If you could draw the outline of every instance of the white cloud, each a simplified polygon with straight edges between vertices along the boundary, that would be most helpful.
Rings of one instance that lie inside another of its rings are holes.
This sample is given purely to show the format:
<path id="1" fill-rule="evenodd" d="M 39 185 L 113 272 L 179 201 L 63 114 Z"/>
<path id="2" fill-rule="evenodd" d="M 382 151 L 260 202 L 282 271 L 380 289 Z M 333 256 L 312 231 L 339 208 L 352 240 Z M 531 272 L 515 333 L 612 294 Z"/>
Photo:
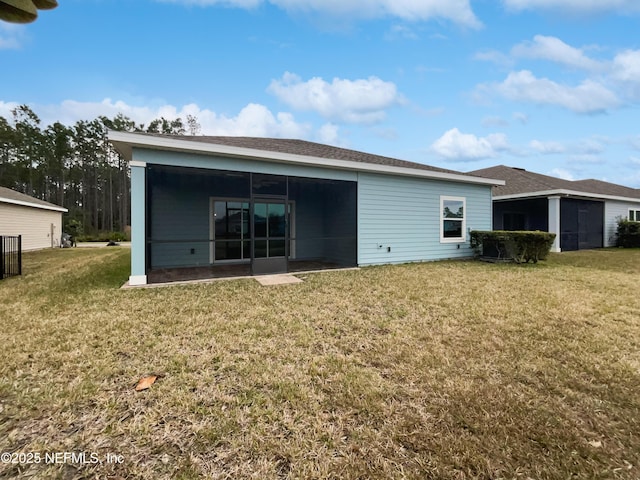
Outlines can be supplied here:
<path id="1" fill-rule="evenodd" d="M 640 11 L 640 5 L 637 0 L 503 0 L 503 3 L 507 9 L 515 11 L 530 10 L 537 9 L 560 10 L 577 14 L 616 13 L 628 13 Z"/>
<path id="2" fill-rule="evenodd" d="M 513 118 L 519 122 L 524 125 L 528 123 L 529 121 L 529 116 L 526 114 L 522 112 L 514 112 L 513 114 Z"/>
<path id="3" fill-rule="evenodd" d="M 0 101 L 0 115 L 9 121 L 13 118 L 12 117 L 11 111 L 19 106 L 19 104 L 15 102 L 6 102 Z"/>
<path id="4" fill-rule="evenodd" d="M 489 116 L 483 118 L 481 123 L 483 127 L 504 127 L 509 125 L 509 122 L 500 117 L 493 116 Z"/>
<path id="5" fill-rule="evenodd" d="M 560 168 L 557 168 L 553 169 L 549 172 L 546 174 L 548 175 L 571 181 L 576 180 L 576 179 L 573 174 L 569 171 L 565 169 Z"/>
<path id="6" fill-rule="evenodd" d="M 168 3 L 176 3 L 188 5 L 207 6 L 224 6 L 251 9 L 267 3 L 277 6 L 291 13 L 301 12 L 326 15 L 343 19 L 347 17 L 357 19 L 362 19 L 388 17 L 394 17 L 409 21 L 424 21 L 434 19 L 444 19 L 463 26 L 473 28 L 480 28 L 482 25 L 473 12 L 469 0 L 156 0 Z"/>
<path id="7" fill-rule="evenodd" d="M 386 115 L 385 110 L 402 101 L 395 84 L 391 82 L 386 82 L 376 77 L 370 77 L 366 79 L 350 80 L 335 78 L 330 84 L 318 76 L 305 82 L 297 75 L 287 72 L 278 80 L 273 80 L 268 88 L 268 92 L 273 94 L 293 109 L 305 111 L 314 111 L 328 119 L 352 123 L 362 123 L 369 124 L 378 122 L 384 119 Z"/>
<path id="8" fill-rule="evenodd" d="M 341 144 L 339 136 L 339 127 L 332 123 L 326 123 L 318 130 L 317 135 L 318 141 L 321 143 L 331 145 L 337 145 Z"/>
<path id="9" fill-rule="evenodd" d="M 587 139 L 589 140 L 584 140 L 580 142 L 576 149 L 578 153 L 585 155 L 595 155 L 603 153 L 606 150 L 603 144 L 597 141 L 592 139 Z"/>
<path id="10" fill-rule="evenodd" d="M 569 86 L 560 84 L 548 79 L 535 77 L 530 71 L 523 70 L 516 72 L 511 72 L 503 82 L 498 84 L 485 84 L 480 86 L 478 90 L 498 94 L 510 100 L 516 101 L 559 106 L 581 114 L 599 113 L 618 106 L 620 102 L 617 96 L 611 91 L 599 83 L 588 79 L 577 86 Z"/>
<path id="11" fill-rule="evenodd" d="M 415 32 L 414 30 L 406 25 L 393 25 L 385 36 L 386 39 L 391 40 L 395 39 L 400 38 L 411 40 L 418 40 L 419 36 Z"/>
<path id="12" fill-rule="evenodd" d="M 525 42 L 512 47 L 511 54 L 515 57 L 546 60 L 562 64 L 570 67 L 593 71 L 601 70 L 605 67 L 604 63 L 592 59 L 586 56 L 582 50 L 571 46 L 556 37 L 536 35 L 532 41 Z"/>
<path id="13" fill-rule="evenodd" d="M 20 49 L 25 35 L 25 27 L 21 25 L 11 24 L 3 22 L 0 22 L 0 50 Z"/>
<path id="14" fill-rule="evenodd" d="M 640 83 L 640 50 L 627 50 L 615 56 L 613 63 L 612 77 L 616 80 L 624 82 Z"/>
<path id="15" fill-rule="evenodd" d="M 195 104 L 185 105 L 179 108 L 172 105 L 164 105 L 152 107 L 130 105 L 121 101 L 114 101 L 107 98 L 100 102 L 80 102 L 73 100 L 65 100 L 61 104 L 47 105 L 29 105 L 41 118 L 43 126 L 59 121 L 69 126 L 80 120 L 91 120 L 101 116 L 113 117 L 121 113 L 133 120 L 136 124 L 147 124 L 154 119 L 164 117 L 170 120 L 180 117 L 185 121 L 187 114 L 196 116 L 201 126 L 201 133 L 205 135 L 227 135 L 293 138 L 309 138 L 313 134 L 311 125 L 297 122 L 292 114 L 284 112 L 273 113 L 263 105 L 251 103 L 242 108 L 235 117 L 220 114 L 208 109 L 202 109 Z M 10 118 L 10 110 L 18 106 L 14 102 L 0 102 L 0 115 Z M 325 129 L 320 135 L 328 135 L 329 131 Z M 334 143 L 337 136 L 337 129 L 334 133 Z"/>
<path id="16" fill-rule="evenodd" d="M 509 149 L 508 141 L 505 134 L 500 133 L 488 135 L 487 137 L 478 137 L 472 134 L 465 134 L 461 132 L 455 127 L 445 133 L 431 145 L 431 151 L 448 160 L 455 161 L 471 161 L 489 158 L 495 158 L 502 151 Z"/>
<path id="17" fill-rule="evenodd" d="M 575 154 L 568 157 L 567 161 L 571 164 L 578 164 L 582 165 L 586 164 L 597 165 L 601 165 L 605 163 L 605 159 L 600 156 L 596 154 Z"/>
<path id="18" fill-rule="evenodd" d="M 210 6 L 214 6 L 233 7 L 249 9 L 257 7 L 264 3 L 263 0 L 156 0 L 162 3 L 172 3 L 205 7 Z"/>
<path id="19" fill-rule="evenodd" d="M 507 55 L 499 51 L 495 50 L 483 50 L 475 54 L 473 58 L 476 60 L 490 62 L 502 67 L 509 67 L 513 65 L 513 60 Z"/>
<path id="20" fill-rule="evenodd" d="M 558 142 L 549 141 L 545 142 L 537 140 L 530 141 L 529 147 L 541 154 L 546 155 L 557 154 L 566 152 L 566 147 L 562 144 Z"/>

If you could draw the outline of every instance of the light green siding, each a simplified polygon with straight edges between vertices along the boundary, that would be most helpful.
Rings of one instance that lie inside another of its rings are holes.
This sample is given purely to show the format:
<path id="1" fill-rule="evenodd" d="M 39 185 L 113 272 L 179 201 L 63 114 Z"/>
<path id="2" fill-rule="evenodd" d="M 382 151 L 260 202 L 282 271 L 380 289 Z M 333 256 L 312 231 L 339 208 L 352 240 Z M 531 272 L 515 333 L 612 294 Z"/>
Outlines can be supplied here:
<path id="1" fill-rule="evenodd" d="M 453 196 L 466 198 L 466 230 L 491 230 L 491 186 L 486 186 L 417 178 L 361 173 L 358 177 L 358 264 L 362 266 L 366 265 L 423 261 L 473 256 L 468 239 L 463 243 L 440 243 L 440 195 Z"/>
<path id="2" fill-rule="evenodd" d="M 145 167 L 131 165 L 131 219 L 132 223 L 131 260 L 131 277 L 144 277 L 146 274 L 146 250 L 145 246 L 146 240 L 146 209 L 145 205 L 146 199 L 146 171 Z M 143 283 L 147 283 L 145 278 Z"/>

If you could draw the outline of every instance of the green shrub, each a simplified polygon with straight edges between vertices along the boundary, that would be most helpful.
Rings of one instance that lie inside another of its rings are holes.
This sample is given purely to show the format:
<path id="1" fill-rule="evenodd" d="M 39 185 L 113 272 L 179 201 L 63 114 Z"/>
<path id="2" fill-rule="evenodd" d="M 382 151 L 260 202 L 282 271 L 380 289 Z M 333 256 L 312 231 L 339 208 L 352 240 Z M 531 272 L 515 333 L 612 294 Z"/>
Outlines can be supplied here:
<path id="1" fill-rule="evenodd" d="M 79 242 L 108 242 L 112 241 L 116 242 L 127 241 L 127 236 L 125 232 L 113 231 L 102 231 L 96 233 L 92 235 L 79 235 L 76 240 Z"/>
<path id="2" fill-rule="evenodd" d="M 517 263 L 527 263 L 531 261 L 536 264 L 539 260 L 546 260 L 556 236 L 554 233 L 550 233 L 537 231 L 470 231 L 471 244 L 478 254 L 483 256 L 515 261 Z"/>
<path id="3" fill-rule="evenodd" d="M 70 219 L 66 224 L 64 228 L 64 232 L 70 235 L 76 239 L 84 234 L 82 222 L 76 219 Z"/>
<path id="4" fill-rule="evenodd" d="M 618 220 L 616 244 L 620 247 L 631 248 L 636 248 L 640 247 L 640 222 L 634 221 L 630 221 L 624 218 L 619 218 Z"/>

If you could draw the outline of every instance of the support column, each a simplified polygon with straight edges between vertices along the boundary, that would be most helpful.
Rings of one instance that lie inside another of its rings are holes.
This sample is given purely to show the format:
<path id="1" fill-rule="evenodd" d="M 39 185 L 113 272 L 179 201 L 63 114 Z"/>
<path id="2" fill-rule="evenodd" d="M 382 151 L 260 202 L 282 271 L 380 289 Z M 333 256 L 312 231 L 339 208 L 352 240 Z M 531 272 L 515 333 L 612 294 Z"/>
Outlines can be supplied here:
<path id="1" fill-rule="evenodd" d="M 560 223 L 561 215 L 560 203 L 561 197 L 559 196 L 550 196 L 548 199 L 548 232 L 557 234 L 551 249 L 552 252 L 561 252 L 560 242 L 561 222 Z"/>
<path id="2" fill-rule="evenodd" d="M 143 285 L 147 284 L 146 266 L 146 162 L 130 161 L 131 173 L 131 274 L 129 281 L 129 285 Z"/>

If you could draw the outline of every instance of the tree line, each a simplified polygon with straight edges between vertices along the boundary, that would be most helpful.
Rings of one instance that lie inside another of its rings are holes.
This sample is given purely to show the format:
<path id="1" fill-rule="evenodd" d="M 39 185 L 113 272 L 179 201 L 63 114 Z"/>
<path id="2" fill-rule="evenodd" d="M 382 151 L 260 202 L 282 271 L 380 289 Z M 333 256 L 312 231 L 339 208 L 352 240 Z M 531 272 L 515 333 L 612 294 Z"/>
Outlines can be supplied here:
<path id="1" fill-rule="evenodd" d="M 115 150 L 107 139 L 107 130 L 183 135 L 187 134 L 196 135 L 200 133 L 200 126 L 196 117 L 188 115 L 185 122 L 180 118 L 168 120 L 163 117 L 151 121 L 148 125 L 138 124 L 123 114 L 119 114 L 112 118 L 101 116 L 92 120 L 80 120 L 70 127 L 59 122 L 43 127 L 37 114 L 25 104 L 11 110 L 11 118 L 0 117 L 0 185 L 67 208 L 64 220 L 65 230 L 76 234 L 95 235 L 101 232 L 122 232 L 130 222 L 130 175 L 127 163 Z"/>

